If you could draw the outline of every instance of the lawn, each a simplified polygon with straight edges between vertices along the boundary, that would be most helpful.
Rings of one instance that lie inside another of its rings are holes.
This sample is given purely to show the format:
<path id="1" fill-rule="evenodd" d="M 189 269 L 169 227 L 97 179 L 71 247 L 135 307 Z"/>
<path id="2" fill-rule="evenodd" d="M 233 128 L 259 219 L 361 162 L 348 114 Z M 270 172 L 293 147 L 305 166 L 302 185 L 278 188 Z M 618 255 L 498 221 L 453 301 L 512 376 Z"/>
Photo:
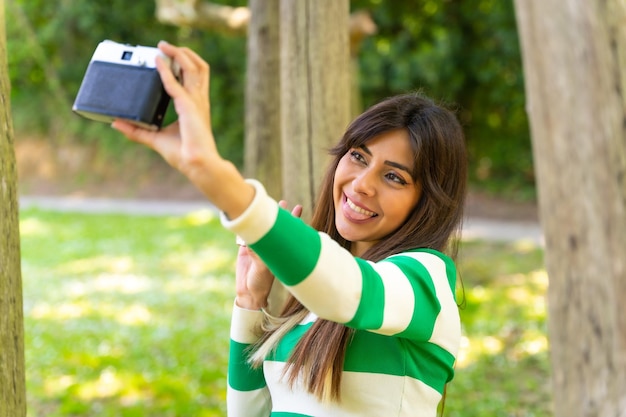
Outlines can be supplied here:
<path id="1" fill-rule="evenodd" d="M 229 320 L 234 294 L 232 269 L 236 253 L 233 236 L 221 228 L 213 212 L 199 212 L 183 217 L 143 216 L 61 213 L 31 209 L 21 211 L 21 221 L 28 417 L 147 416 L 225 416 L 225 394 Z M 541 249 L 525 243 L 504 244 L 473 241 L 463 243 L 459 262 L 465 291 L 459 291 L 464 337 L 455 379 L 448 387 L 445 416 L 550 416 L 550 396 L 544 298 L 547 286 Z"/>

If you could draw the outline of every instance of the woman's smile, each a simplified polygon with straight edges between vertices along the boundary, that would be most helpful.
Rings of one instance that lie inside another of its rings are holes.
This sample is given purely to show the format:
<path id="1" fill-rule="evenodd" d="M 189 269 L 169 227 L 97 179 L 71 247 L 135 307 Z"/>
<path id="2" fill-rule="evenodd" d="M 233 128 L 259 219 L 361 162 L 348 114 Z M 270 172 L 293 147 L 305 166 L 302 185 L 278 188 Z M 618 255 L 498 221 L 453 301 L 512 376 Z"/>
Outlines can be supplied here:
<path id="1" fill-rule="evenodd" d="M 366 221 L 378 215 L 376 213 L 358 205 L 344 194 L 345 203 L 343 206 L 344 215 L 352 220 L 357 222 L 361 222 Z"/>

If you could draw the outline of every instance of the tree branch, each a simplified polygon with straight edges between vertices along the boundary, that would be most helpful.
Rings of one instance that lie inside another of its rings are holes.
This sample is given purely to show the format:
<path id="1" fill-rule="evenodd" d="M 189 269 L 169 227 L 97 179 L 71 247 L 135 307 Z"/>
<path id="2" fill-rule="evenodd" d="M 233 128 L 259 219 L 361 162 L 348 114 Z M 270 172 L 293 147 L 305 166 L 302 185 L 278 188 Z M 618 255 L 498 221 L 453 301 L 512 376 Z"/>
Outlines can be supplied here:
<path id="1" fill-rule="evenodd" d="M 237 7 L 227 6 L 200 0 L 156 0 L 156 17 L 159 22 L 176 26 L 189 27 L 219 32 L 231 35 L 238 36 L 246 34 L 250 18 L 250 10 L 246 7 Z M 363 39 L 376 33 L 377 27 L 368 11 L 356 11 L 350 17 L 349 29 L 351 50 L 354 54 Z"/>
<path id="2" fill-rule="evenodd" d="M 205 1 L 197 0 L 157 0 L 156 18 L 159 22 L 184 27 L 189 27 L 217 31 L 227 34 L 236 35 L 245 35 L 250 17 L 250 10 L 246 7 L 236 7 L 221 5 Z"/>

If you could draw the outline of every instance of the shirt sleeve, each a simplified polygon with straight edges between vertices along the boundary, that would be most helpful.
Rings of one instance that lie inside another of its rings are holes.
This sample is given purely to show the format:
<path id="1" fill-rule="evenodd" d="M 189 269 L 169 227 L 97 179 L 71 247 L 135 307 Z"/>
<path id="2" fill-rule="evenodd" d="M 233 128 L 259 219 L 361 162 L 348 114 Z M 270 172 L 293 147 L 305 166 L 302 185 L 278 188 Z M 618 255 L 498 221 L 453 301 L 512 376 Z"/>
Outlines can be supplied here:
<path id="1" fill-rule="evenodd" d="M 293 295 L 312 312 L 325 319 L 342 323 L 354 328 L 367 330 L 386 335 L 397 335 L 419 341 L 430 341 L 454 350 L 460 336 L 460 322 L 454 294 L 456 270 L 451 260 L 437 251 L 421 250 L 406 252 L 375 263 L 356 258 L 327 235 L 317 231 L 279 207 L 275 201 L 268 197 L 260 183 L 253 180 L 248 180 L 256 189 L 255 198 L 246 211 L 239 217 L 231 221 L 222 216 L 223 225 L 242 237 Z"/>
<path id="2" fill-rule="evenodd" d="M 254 331 L 264 318 L 261 311 L 246 310 L 235 305 L 233 309 L 233 313 L 231 322 L 227 396 L 227 413 L 229 417 L 269 417 L 271 408 L 271 398 L 265 380 L 262 368 L 252 368 L 248 362 L 248 349 L 258 338 Z"/>

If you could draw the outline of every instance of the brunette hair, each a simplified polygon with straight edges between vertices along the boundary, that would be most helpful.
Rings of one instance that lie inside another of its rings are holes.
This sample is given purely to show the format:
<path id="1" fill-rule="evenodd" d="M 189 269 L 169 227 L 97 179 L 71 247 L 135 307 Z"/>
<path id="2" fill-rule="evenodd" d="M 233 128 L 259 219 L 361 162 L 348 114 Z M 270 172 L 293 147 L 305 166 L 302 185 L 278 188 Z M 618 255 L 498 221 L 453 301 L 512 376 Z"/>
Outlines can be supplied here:
<path id="1" fill-rule="evenodd" d="M 393 130 L 404 129 L 408 132 L 414 156 L 412 176 L 416 183 L 422 190 L 418 203 L 402 225 L 364 253 L 361 258 L 375 262 L 397 253 L 417 248 L 430 248 L 456 256 L 456 244 L 458 240 L 453 238 L 460 230 L 466 191 L 467 173 L 467 159 L 463 131 L 453 112 L 418 93 L 410 93 L 389 98 L 371 107 L 359 116 L 350 124 L 338 145 L 330 150 L 333 159 L 322 182 L 317 203 L 311 222 L 312 227 L 327 234 L 345 248 L 350 249 L 351 242 L 343 238 L 336 229 L 333 189 L 335 171 L 341 158 L 353 148 L 358 148 L 379 135 Z M 308 390 L 322 400 L 339 400 L 341 378 L 345 353 L 354 331 L 340 323 L 318 319 L 298 343 L 288 361 L 289 365 L 285 371 L 289 382 L 293 384 L 301 376 Z M 309 311 L 297 300 L 290 296 L 279 318 L 272 318 L 264 328 L 264 333 L 251 360 L 255 365 L 260 365 L 266 354 L 273 349 L 284 334 L 300 322 Z"/>

